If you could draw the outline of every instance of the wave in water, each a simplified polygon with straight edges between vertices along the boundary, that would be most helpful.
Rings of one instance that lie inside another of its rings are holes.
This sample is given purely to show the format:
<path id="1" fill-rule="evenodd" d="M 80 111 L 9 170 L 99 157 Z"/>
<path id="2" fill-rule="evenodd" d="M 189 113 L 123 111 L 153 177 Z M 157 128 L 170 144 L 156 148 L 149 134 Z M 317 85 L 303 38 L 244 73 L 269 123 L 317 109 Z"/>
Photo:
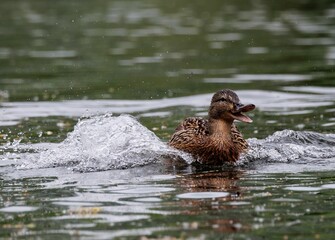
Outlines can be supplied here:
<path id="1" fill-rule="evenodd" d="M 49 149 L 33 155 L 26 155 L 24 162 L 21 166 L 23 168 L 42 168 L 62 166 L 68 167 L 78 171 L 99 171 L 113 169 L 122 169 L 145 165 L 159 162 L 162 158 L 179 159 L 183 159 L 190 164 L 192 159 L 189 155 L 171 148 L 163 142 L 152 132 L 138 122 L 134 117 L 127 115 L 122 115 L 117 117 L 107 114 L 102 116 L 95 116 L 85 119 L 81 119 L 75 127 L 73 132 L 69 133 L 67 137 L 64 141 Z"/>
<path id="2" fill-rule="evenodd" d="M 264 139 L 259 140 L 254 138 L 248 140 L 250 148 L 247 154 L 243 156 L 239 164 L 240 165 L 245 165 L 249 167 L 253 165 L 258 166 L 258 169 L 264 169 L 270 165 L 277 166 L 268 169 L 275 172 L 282 171 L 304 171 L 327 170 L 335 169 L 335 134 L 323 134 L 314 132 L 304 131 L 282 130 L 284 131 L 278 131 Z"/>
<path id="3" fill-rule="evenodd" d="M 127 115 L 122 115 L 117 117 L 107 114 L 81 119 L 75 127 L 73 132 L 69 133 L 65 140 L 37 153 L 29 153 L 19 154 L 20 162 L 20 168 L 44 168 L 61 166 L 78 171 L 99 171 L 113 169 L 122 169 L 162 162 L 163 159 L 182 160 L 188 164 L 192 162 L 192 157 L 188 154 L 182 152 L 171 148 L 165 143 L 160 140 L 156 135 L 138 122 L 134 117 Z M 303 164 L 313 166 L 317 168 L 321 166 L 328 166 L 335 169 L 335 134 L 323 134 L 312 132 L 285 130 L 277 132 L 270 136 L 264 139 L 249 139 L 250 151 L 241 158 L 236 165 L 245 167 L 260 166 L 283 163 L 291 165 L 294 164 Z"/>

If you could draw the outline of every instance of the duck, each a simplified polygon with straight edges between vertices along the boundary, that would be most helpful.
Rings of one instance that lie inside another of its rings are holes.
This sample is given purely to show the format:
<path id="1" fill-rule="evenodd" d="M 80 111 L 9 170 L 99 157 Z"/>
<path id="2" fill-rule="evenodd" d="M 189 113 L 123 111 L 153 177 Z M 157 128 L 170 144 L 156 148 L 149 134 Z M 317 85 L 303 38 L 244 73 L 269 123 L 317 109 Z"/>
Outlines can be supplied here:
<path id="1" fill-rule="evenodd" d="M 194 117 L 189 117 L 182 121 L 177 127 L 169 140 L 168 145 L 174 148 L 191 154 L 195 161 L 194 162 L 210 166 L 211 165 L 222 165 L 226 163 L 235 163 L 240 157 L 240 155 L 248 150 L 248 144 L 234 122 L 236 120 L 246 123 L 252 123 L 252 119 L 244 113 L 254 110 L 256 106 L 253 104 L 249 104 L 245 105 L 241 103 L 237 94 L 233 91 L 229 89 L 224 89 L 216 92 L 212 97 L 208 112 L 208 118 Z"/>

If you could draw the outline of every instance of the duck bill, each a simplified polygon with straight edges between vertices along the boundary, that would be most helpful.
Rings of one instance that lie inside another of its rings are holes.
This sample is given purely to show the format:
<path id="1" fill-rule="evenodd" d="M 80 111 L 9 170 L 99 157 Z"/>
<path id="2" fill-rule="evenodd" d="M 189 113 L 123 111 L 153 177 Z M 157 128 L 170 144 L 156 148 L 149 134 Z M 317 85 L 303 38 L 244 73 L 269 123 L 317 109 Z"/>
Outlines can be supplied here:
<path id="1" fill-rule="evenodd" d="M 249 104 L 247 105 L 242 105 L 238 106 L 236 110 L 232 113 L 232 117 L 236 120 L 238 120 L 242 122 L 248 123 L 252 123 L 253 122 L 251 118 L 244 114 L 243 113 L 251 111 L 255 109 L 255 105 L 253 104 Z"/>
<path id="2" fill-rule="evenodd" d="M 248 123 L 252 123 L 253 121 L 251 118 L 246 115 L 242 113 L 236 113 L 232 114 L 232 117 L 236 120 L 238 120 L 242 122 Z"/>

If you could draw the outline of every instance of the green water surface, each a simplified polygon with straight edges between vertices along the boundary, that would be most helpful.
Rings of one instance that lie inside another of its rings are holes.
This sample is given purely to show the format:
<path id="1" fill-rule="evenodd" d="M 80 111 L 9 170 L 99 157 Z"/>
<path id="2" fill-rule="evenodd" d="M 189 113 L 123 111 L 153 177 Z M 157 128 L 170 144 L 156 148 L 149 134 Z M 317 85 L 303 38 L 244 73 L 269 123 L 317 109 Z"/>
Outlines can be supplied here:
<path id="1" fill-rule="evenodd" d="M 4 146 L 17 140 L 21 144 L 62 142 L 76 124 L 79 116 L 66 114 L 34 115 L 42 102 L 53 102 L 58 109 L 66 108 L 65 102 L 72 100 L 130 100 L 139 101 L 208 94 L 224 88 L 247 92 L 261 91 L 254 101 L 263 99 L 262 93 L 289 93 L 292 98 L 284 98 L 275 105 L 257 109 L 252 115 L 254 123 L 250 125 L 239 125 L 246 138 L 263 138 L 283 129 L 315 131 L 321 133 L 334 133 L 335 127 L 335 70 L 335 4 L 330 0 L 267 1 L 199 0 L 192 1 L 126 0 L 118 1 L 96 0 L 67 1 L 35 0 L 1 0 L 0 8 L 0 144 Z M 332 239 L 335 233 L 335 209 L 334 205 L 335 183 L 334 169 L 324 172 L 283 173 L 279 170 L 274 173 L 259 173 L 256 169 L 241 171 L 223 169 L 199 170 L 190 167 L 176 168 L 152 166 L 128 170 L 118 170 L 94 173 L 73 173 L 65 169 L 41 169 L 25 171 L 12 168 L 10 162 L 4 160 L 0 165 L 0 239 L 251 239 Z M 154 132 L 164 141 L 168 140 L 179 121 L 188 116 L 206 114 L 206 107 L 196 107 L 190 102 L 178 102 L 178 106 L 130 113 L 138 118 L 141 123 Z M 308 105 L 292 106 L 292 102 L 301 97 Z M 26 109 L 21 102 L 37 103 L 35 107 Z M 317 103 L 310 96 L 320 96 L 321 101 Z M 0 152 L 3 156 L 7 152 L 1 147 Z"/>

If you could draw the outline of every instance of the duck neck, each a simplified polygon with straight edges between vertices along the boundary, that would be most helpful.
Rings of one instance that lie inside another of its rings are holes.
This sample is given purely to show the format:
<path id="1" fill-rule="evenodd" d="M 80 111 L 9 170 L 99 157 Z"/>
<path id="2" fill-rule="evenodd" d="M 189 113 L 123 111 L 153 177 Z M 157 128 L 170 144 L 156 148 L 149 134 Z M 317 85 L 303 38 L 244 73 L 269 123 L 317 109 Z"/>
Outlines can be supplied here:
<path id="1" fill-rule="evenodd" d="M 209 129 L 210 135 L 214 136 L 218 136 L 222 139 L 229 141 L 231 141 L 232 140 L 231 133 L 232 122 L 225 121 L 221 119 L 209 119 Z"/>

